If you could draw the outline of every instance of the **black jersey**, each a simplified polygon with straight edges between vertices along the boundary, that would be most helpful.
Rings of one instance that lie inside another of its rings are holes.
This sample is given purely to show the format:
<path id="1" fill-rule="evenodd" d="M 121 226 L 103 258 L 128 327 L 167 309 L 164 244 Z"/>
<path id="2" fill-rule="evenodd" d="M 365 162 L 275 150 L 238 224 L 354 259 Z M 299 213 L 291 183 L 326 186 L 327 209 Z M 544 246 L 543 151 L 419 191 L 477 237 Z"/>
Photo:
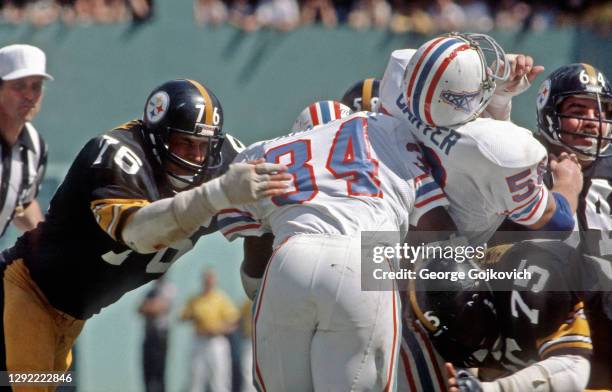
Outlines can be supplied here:
<path id="1" fill-rule="evenodd" d="M 145 144 L 141 121 L 133 121 L 90 140 L 79 153 L 53 198 L 45 220 L 36 229 L 25 234 L 18 239 L 15 249 L 17 256 L 23 258 L 33 279 L 54 307 L 76 318 L 85 319 L 118 300 L 122 295 L 162 275 L 176 259 L 190 249 L 201 236 L 216 230 L 216 219 L 201 227 L 190 237 L 156 253 L 140 254 L 128 247 L 118 235 L 130 214 L 137 209 L 154 201 L 174 196 L 165 174 L 157 161 Z M 222 161 L 211 170 L 211 177 L 221 175 L 237 153 L 236 148 L 240 144 L 233 139 L 223 144 Z"/>
<path id="2" fill-rule="evenodd" d="M 505 279 L 496 281 L 492 284 L 501 337 L 492 353 L 481 353 L 483 357 L 488 356 L 484 361 L 484 367 L 500 368 L 514 372 L 535 362 L 556 355 L 574 354 L 590 357 L 592 350 L 590 331 L 584 312 L 584 306 L 579 294 L 581 256 L 575 249 L 559 241 L 526 241 L 513 245 L 502 245 L 489 249 L 485 267 L 504 272 L 527 271 L 531 273 L 531 279 Z"/>
<path id="3" fill-rule="evenodd" d="M 597 257 L 586 260 L 586 267 L 592 267 L 591 279 L 584 283 L 588 286 L 585 295 L 587 317 L 591 326 L 594 350 L 591 372 L 591 377 L 588 387 L 592 389 L 612 389 L 612 366 L 609 361 L 612 356 L 612 340 L 610 336 L 612 329 L 612 186 L 612 157 L 598 159 L 590 167 L 583 171 L 584 183 L 577 210 L 578 224 L 581 239 L 580 248 L 583 253 Z"/>

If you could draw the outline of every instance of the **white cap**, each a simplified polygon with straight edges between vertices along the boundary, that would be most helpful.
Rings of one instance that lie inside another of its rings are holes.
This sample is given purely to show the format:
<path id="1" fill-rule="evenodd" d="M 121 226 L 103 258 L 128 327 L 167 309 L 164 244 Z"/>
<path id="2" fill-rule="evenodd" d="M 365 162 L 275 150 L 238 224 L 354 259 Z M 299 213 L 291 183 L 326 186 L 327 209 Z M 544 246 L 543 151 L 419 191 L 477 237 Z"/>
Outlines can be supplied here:
<path id="1" fill-rule="evenodd" d="M 0 79 L 5 80 L 12 80 L 32 76 L 42 76 L 48 79 L 53 80 L 52 76 L 46 73 L 46 56 L 42 50 L 34 46 L 22 44 L 16 44 L 0 48 Z"/>

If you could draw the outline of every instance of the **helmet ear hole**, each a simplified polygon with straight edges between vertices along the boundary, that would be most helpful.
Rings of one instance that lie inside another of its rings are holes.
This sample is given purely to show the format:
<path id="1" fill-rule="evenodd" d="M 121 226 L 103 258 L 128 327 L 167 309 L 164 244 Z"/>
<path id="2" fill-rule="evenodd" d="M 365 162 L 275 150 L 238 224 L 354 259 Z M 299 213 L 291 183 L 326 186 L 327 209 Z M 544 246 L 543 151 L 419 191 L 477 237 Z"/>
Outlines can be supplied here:
<path id="1" fill-rule="evenodd" d="M 219 101 L 212 91 L 198 81 L 185 79 L 176 79 L 164 83 L 153 90 L 149 95 L 145 104 L 143 116 L 144 132 L 152 150 L 161 164 L 165 167 L 179 167 L 181 171 L 171 172 L 166 168 L 169 177 L 185 182 L 192 186 L 200 185 L 204 180 L 205 173 L 211 162 L 220 162 L 220 153 L 223 140 L 222 130 L 223 122 L 223 110 Z M 189 161 L 171 152 L 169 148 L 169 139 L 171 131 L 200 138 L 208 138 L 208 147 L 206 159 L 202 163 Z"/>

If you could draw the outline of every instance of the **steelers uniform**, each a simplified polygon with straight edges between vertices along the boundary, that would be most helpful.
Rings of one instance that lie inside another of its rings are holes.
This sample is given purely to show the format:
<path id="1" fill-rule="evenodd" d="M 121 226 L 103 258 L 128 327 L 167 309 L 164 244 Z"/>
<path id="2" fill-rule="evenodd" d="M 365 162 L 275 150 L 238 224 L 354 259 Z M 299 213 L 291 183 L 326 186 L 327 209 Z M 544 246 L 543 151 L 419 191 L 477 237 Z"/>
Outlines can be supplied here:
<path id="1" fill-rule="evenodd" d="M 36 371 L 41 370 L 66 370 L 70 361 L 70 349 L 85 320 L 119 299 L 126 293 L 162 275 L 176 259 L 190 249 L 201 236 L 217 230 L 216 218 L 196 231 L 191 237 L 151 254 L 140 254 L 128 247 L 119 235 L 129 215 L 141 207 L 174 194 L 157 159 L 147 147 L 141 121 L 132 121 L 89 141 L 75 159 L 65 179 L 53 197 L 45 220 L 38 227 L 19 238 L 14 248 L 5 252 L 2 284 L 4 296 L 2 303 L 4 316 L 3 333 L 5 348 L 2 357 L 2 369 Z M 213 178 L 224 172 L 237 153 L 239 142 L 227 135 L 232 141 L 224 143 L 220 161 L 208 170 L 208 177 Z"/>
<path id="2" fill-rule="evenodd" d="M 533 273 L 531 279 L 527 281 L 509 279 L 489 281 L 494 295 L 500 337 L 491 351 L 480 350 L 472 354 L 485 370 L 479 374 L 494 374 L 495 378 L 513 373 L 534 363 L 556 355 L 580 355 L 588 358 L 593 354 L 589 325 L 585 317 L 583 303 L 575 289 L 580 287 L 579 254 L 572 248 L 558 241 L 538 242 L 526 241 L 515 245 L 502 245 L 489 248 L 483 268 L 498 271 L 528 270 Z M 411 300 L 404 321 L 398 383 L 398 391 L 447 391 L 445 361 L 434 347 L 424 327 L 417 320 L 421 308 Z"/>
<path id="3" fill-rule="evenodd" d="M 489 249 L 486 262 L 491 264 L 481 266 L 496 271 L 527 271 L 532 274 L 530 279 L 508 279 L 489 281 L 494 293 L 499 326 L 502 338 L 495 350 L 482 360 L 483 366 L 508 370 L 514 372 L 541 360 L 557 355 L 579 355 L 589 358 L 592 353 L 592 346 L 589 326 L 584 313 L 584 305 L 579 295 L 580 283 L 580 254 L 571 247 L 557 241 L 545 241 L 539 242 L 526 241 L 513 245 L 502 245 Z"/>
<path id="4" fill-rule="evenodd" d="M 585 262 L 591 262 L 588 266 L 593 268 L 592 276 L 597 279 L 585 283 L 591 287 L 599 288 L 603 291 L 586 291 L 586 313 L 591 327 L 594 347 L 590 381 L 588 387 L 594 389 L 612 389 L 612 366 L 609 361 L 612 356 L 612 341 L 609 336 L 612 329 L 612 294 L 611 290 L 612 280 L 612 219 L 612 157 L 598 159 L 590 167 L 583 171 L 584 183 L 577 210 L 578 222 L 581 238 L 581 251 L 586 254 L 596 256 L 600 258 L 596 263 L 586 258 Z"/>

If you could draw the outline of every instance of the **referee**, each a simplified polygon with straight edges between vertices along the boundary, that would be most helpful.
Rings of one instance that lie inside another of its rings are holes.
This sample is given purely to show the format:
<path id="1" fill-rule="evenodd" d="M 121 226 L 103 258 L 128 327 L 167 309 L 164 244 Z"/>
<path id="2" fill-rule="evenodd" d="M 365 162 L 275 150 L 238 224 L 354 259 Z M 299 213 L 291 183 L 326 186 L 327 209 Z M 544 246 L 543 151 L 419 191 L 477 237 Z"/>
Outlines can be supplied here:
<path id="1" fill-rule="evenodd" d="M 4 234 L 11 220 L 22 231 L 33 229 L 43 218 L 39 205 L 36 199 L 45 171 L 47 156 L 47 148 L 42 138 L 30 123 L 40 109 L 43 93 L 43 80 L 52 78 L 46 71 L 46 58 L 44 52 L 36 47 L 28 45 L 10 45 L 0 49 L 0 237 Z"/>

